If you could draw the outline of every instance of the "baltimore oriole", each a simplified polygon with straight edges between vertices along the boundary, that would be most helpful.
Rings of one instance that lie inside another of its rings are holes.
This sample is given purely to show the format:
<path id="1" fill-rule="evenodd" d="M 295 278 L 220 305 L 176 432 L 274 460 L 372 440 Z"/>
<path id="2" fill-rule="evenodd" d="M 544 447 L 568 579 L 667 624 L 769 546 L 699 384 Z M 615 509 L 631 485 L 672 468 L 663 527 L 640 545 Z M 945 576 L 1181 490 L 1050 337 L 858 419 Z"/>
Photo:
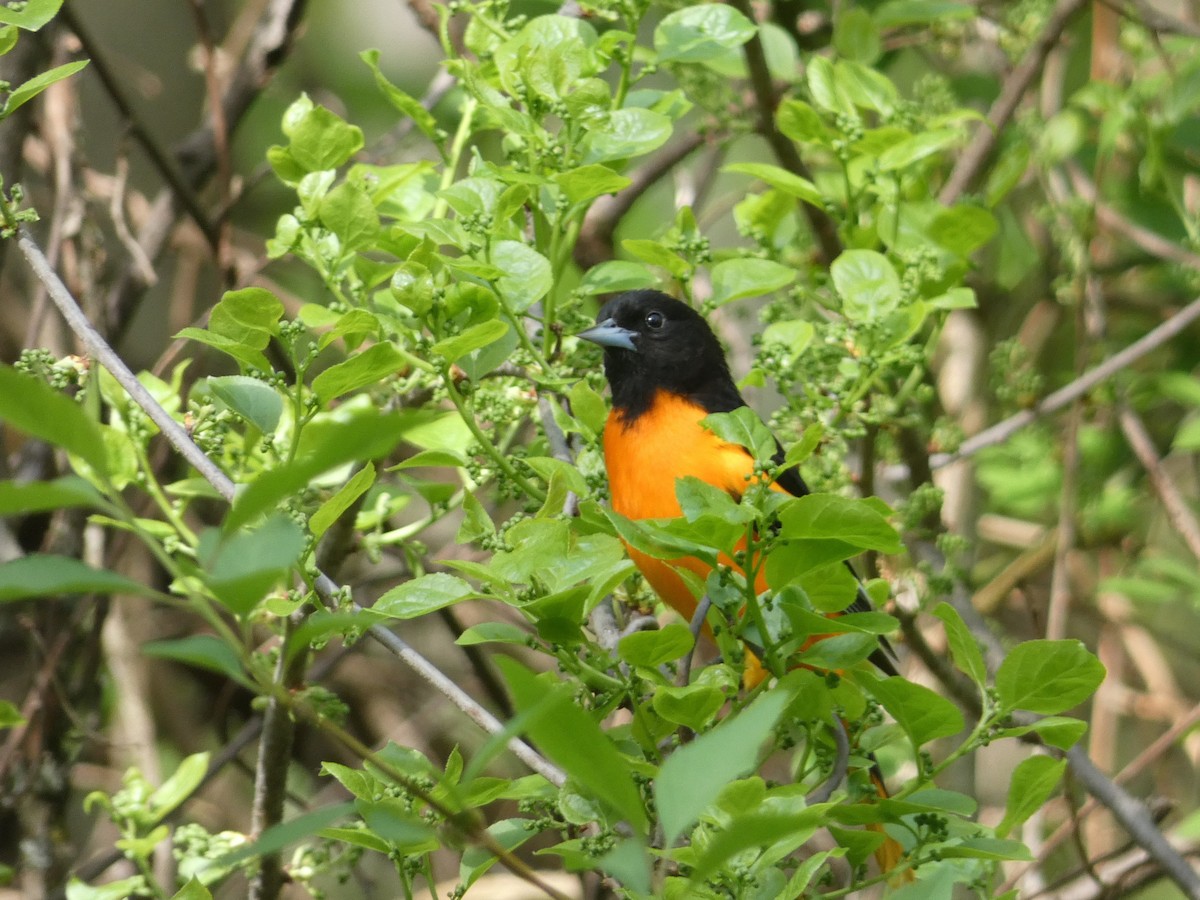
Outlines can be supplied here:
<path id="1" fill-rule="evenodd" d="M 730 412 L 747 405 L 735 385 L 720 343 L 704 318 L 687 304 L 652 289 L 625 293 L 606 303 L 599 312 L 596 326 L 577 335 L 604 347 L 604 368 L 612 396 L 612 407 L 603 432 L 603 448 L 613 510 L 631 520 L 673 518 L 683 514 L 676 490 L 677 480 L 691 475 L 740 498 L 755 473 L 754 459 L 744 447 L 725 441 L 702 425 L 709 414 Z M 660 560 L 629 546 L 630 556 L 660 598 L 689 620 L 697 609 L 697 601 L 678 569 L 688 569 L 704 580 L 712 567 L 695 557 Z M 810 492 L 795 468 L 783 469 L 772 487 L 799 497 Z M 744 679 L 751 686 L 765 675 L 756 657 L 750 656 Z M 883 645 L 870 659 L 888 674 L 896 674 Z M 870 610 L 870 603 L 861 586 L 846 612 Z M 879 853 L 882 867 L 891 868 L 896 853 Z M 877 771 L 871 774 L 882 797 L 887 795 Z M 760 576 L 759 593 L 768 588 Z"/>

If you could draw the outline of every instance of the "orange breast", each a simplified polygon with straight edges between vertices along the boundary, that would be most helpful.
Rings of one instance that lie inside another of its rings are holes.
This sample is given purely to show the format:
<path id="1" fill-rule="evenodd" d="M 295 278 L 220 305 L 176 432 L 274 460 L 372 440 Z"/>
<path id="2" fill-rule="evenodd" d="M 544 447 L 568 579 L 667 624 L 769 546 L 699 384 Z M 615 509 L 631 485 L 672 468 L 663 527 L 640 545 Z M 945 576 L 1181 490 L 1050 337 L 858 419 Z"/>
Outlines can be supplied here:
<path id="1" fill-rule="evenodd" d="M 723 441 L 699 424 L 708 413 L 705 409 L 676 395 L 660 392 L 649 410 L 627 425 L 615 411 L 609 415 L 604 434 L 604 449 L 613 509 L 630 519 L 671 518 L 683 514 L 675 492 L 676 480 L 688 476 L 695 477 L 740 497 L 753 473 L 753 460 L 743 447 Z M 676 569 L 685 568 L 706 579 L 710 566 L 692 556 L 664 562 L 629 547 L 630 557 L 663 600 L 687 619 L 693 615 L 697 602 Z M 721 560 L 734 566 L 730 559 Z"/>

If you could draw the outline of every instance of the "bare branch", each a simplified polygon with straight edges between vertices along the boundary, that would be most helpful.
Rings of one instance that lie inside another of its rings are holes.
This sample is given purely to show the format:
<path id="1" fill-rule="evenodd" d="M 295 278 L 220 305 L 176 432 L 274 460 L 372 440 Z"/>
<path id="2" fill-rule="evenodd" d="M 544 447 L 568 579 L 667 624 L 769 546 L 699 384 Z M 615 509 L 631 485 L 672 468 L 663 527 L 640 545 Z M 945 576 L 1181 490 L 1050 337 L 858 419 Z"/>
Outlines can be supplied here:
<path id="1" fill-rule="evenodd" d="M 932 468 L 939 469 L 959 460 L 967 458 L 990 446 L 1002 443 L 1018 431 L 1039 419 L 1065 407 L 1098 385 L 1117 374 L 1179 334 L 1200 317 L 1200 298 L 1197 298 L 1144 336 L 1076 379 L 1046 397 L 1034 407 L 1016 414 L 980 432 L 964 441 L 954 453 L 935 454 L 930 461 Z"/>
<path id="2" fill-rule="evenodd" d="M 950 206 L 971 187 L 983 169 L 1002 132 L 1016 111 L 1017 107 L 1072 19 L 1088 5 L 1087 0 L 1059 0 L 1038 39 L 1005 81 L 998 97 L 989 111 L 987 121 L 981 124 L 952 171 L 941 191 L 938 199 L 943 205 Z"/>

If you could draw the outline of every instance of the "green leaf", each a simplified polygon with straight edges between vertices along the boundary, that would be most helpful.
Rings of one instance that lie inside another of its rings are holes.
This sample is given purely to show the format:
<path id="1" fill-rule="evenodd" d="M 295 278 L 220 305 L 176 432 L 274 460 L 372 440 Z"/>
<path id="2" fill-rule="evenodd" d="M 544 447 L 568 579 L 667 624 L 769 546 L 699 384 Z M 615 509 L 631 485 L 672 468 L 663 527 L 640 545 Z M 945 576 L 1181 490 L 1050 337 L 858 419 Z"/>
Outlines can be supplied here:
<path id="1" fill-rule="evenodd" d="M 20 710 L 11 702 L 6 700 L 0 700 L 0 729 L 15 727 L 25 724 L 26 720 L 21 714 Z"/>
<path id="2" fill-rule="evenodd" d="M 87 66 L 89 60 L 77 60 L 50 69 L 22 83 L 8 95 L 0 117 L 5 118 L 11 115 L 19 108 L 55 83 L 69 77 Z M 5 18 L 4 14 L 0 12 L 0 22 L 16 24 Z"/>
<path id="3" fill-rule="evenodd" d="M 963 133 L 956 129 L 937 129 L 916 134 L 897 143 L 885 150 L 878 158 L 878 164 L 881 170 L 887 172 L 906 168 L 923 159 L 944 150 L 960 141 Z"/>
<path id="4" fill-rule="evenodd" d="M 507 851 L 515 850 L 531 838 L 537 832 L 529 827 L 530 820 L 521 818 L 512 818 L 497 821 L 488 826 L 486 830 L 495 843 Z M 460 864 L 459 881 L 464 889 L 468 889 L 496 863 L 498 857 L 487 849 L 479 846 L 472 846 L 463 853 Z"/>
<path id="5" fill-rule="evenodd" d="M 1090 697 L 1106 676 L 1105 666 L 1077 640 L 1032 640 L 1018 645 L 1009 652 L 996 674 L 995 685 L 1003 710 L 1023 709 L 1042 714 L 1057 714 L 1072 708 Z"/>
<path id="6" fill-rule="evenodd" d="M 777 450 L 777 444 L 773 435 L 757 414 L 748 407 L 741 407 L 727 413 L 715 413 L 707 415 L 702 421 L 702 425 L 723 440 L 744 447 L 757 459 L 763 461 L 771 461 Z"/>
<path id="7" fill-rule="evenodd" d="M 148 800 L 149 809 L 153 814 L 155 823 L 159 822 L 191 796 L 202 782 L 208 770 L 210 755 L 207 751 L 188 756 L 182 760 L 172 775 L 157 789 L 152 793 Z"/>
<path id="8" fill-rule="evenodd" d="M 965 726 L 963 715 L 954 703 L 925 687 L 898 676 L 881 679 L 870 676 L 863 676 L 869 691 L 903 728 L 917 749 L 933 739 L 952 736 L 959 733 Z"/>
<path id="9" fill-rule="evenodd" d="M 301 815 L 290 821 L 270 827 L 254 842 L 217 859 L 213 865 L 218 868 L 229 868 L 245 860 L 279 852 L 292 843 L 315 834 L 339 819 L 349 815 L 354 811 L 355 805 L 351 801 L 323 807 Z"/>
<path id="10" fill-rule="evenodd" d="M 875 10 L 875 20 L 880 28 L 890 28 L 929 23 L 942 19 L 970 19 L 978 13 L 972 4 L 951 0 L 888 0 Z"/>
<path id="11" fill-rule="evenodd" d="M 297 562 L 307 543 L 300 526 L 288 518 L 278 516 L 268 520 L 252 531 L 241 531 L 224 538 L 218 530 L 212 529 L 205 532 L 198 550 L 198 558 L 209 575 L 209 586 L 220 602 L 238 616 L 248 615 L 266 595 Z"/>
<path id="12" fill-rule="evenodd" d="M 617 652 L 620 659 L 634 666 L 653 667 L 678 659 L 692 648 L 694 640 L 689 627 L 681 623 L 671 623 L 661 629 L 635 632 L 623 637 L 618 644 Z"/>
<path id="13" fill-rule="evenodd" d="M 725 827 L 702 843 L 689 879 L 691 884 L 701 884 L 735 856 L 751 848 L 772 847 L 784 842 L 798 846 L 810 839 L 824 819 L 828 808 L 828 804 L 820 804 L 797 813 L 755 812 L 734 817 Z"/>
<path id="14" fill-rule="evenodd" d="M 371 346 L 343 362 L 326 369 L 313 379 L 312 389 L 322 404 L 342 395 L 366 386 L 373 385 L 403 370 L 407 364 L 405 357 L 389 342 L 382 342 Z"/>
<path id="15" fill-rule="evenodd" d="M 107 508 L 107 501 L 95 488 L 78 476 L 65 476 L 53 481 L 45 482 L 39 481 L 20 483 L 9 481 L 0 481 L 0 516 L 28 514 L 59 509 L 87 507 Z"/>
<path id="16" fill-rule="evenodd" d="M 388 590 L 371 607 L 373 612 L 390 617 L 404 619 L 414 618 L 445 607 L 478 594 L 470 584 L 461 578 L 443 573 L 432 573 L 410 580 Z"/>
<path id="17" fill-rule="evenodd" d="M 933 610 L 933 614 L 943 622 L 952 658 L 956 666 L 980 686 L 986 685 L 987 671 L 984 659 L 978 643 L 960 615 L 948 602 L 942 602 Z"/>
<path id="18" fill-rule="evenodd" d="M 448 362 L 453 363 L 473 352 L 494 343 L 508 333 L 510 327 L 506 321 L 499 319 L 493 319 L 469 327 L 457 334 L 439 341 L 432 346 L 432 351 L 443 357 Z"/>
<path id="19" fill-rule="evenodd" d="M 38 31 L 57 14 L 64 0 L 30 0 L 14 7 L 6 6 L 0 6 L 0 23 L 17 26 L 22 29 L 29 31 Z"/>
<path id="20" fill-rule="evenodd" d="M 649 153 L 663 145 L 672 134 L 672 121 L 665 115 L 648 109 L 636 108 L 619 109 L 611 113 L 607 119 L 589 129 L 581 144 L 584 163 L 595 163 L 634 158 Z"/>
<path id="21" fill-rule="evenodd" d="M 322 106 L 314 106 L 291 128 L 289 150 L 293 159 L 308 172 L 313 172 L 336 169 L 345 163 L 362 148 L 364 141 L 361 129 L 348 123 L 332 112 Z"/>
<path id="22" fill-rule="evenodd" d="M 722 171 L 748 175 L 769 185 L 777 190 L 815 206 L 824 207 L 824 197 L 820 190 L 810 181 L 777 166 L 763 163 L 737 163 L 723 167 Z"/>
<path id="23" fill-rule="evenodd" d="M 789 502 L 780 514 L 781 536 L 786 539 L 817 539 L 842 541 L 862 550 L 874 550 L 884 553 L 899 553 L 903 549 L 898 534 L 879 510 L 872 503 L 831 494 L 810 494 Z"/>
<path id="24" fill-rule="evenodd" d="M 50 387 L 43 381 L 23 374 L 8 366 L 0 365 L 0 420 L 33 437 L 39 438 L 80 458 L 97 472 L 108 472 L 108 461 L 99 428 L 79 404 Z"/>
<path id="25" fill-rule="evenodd" d="M 830 265 L 830 274 L 838 295 L 842 298 L 845 315 L 852 320 L 867 321 L 880 319 L 896 310 L 903 299 L 903 291 L 899 276 L 890 261 L 883 255 L 873 250 L 851 249 L 842 252 Z"/>
<path id="26" fill-rule="evenodd" d="M 516 661 L 505 657 L 497 657 L 496 662 L 508 683 L 518 710 L 529 715 L 524 729 L 541 750 L 568 773 L 595 800 L 617 812 L 640 833 L 644 833 L 648 824 L 639 791 L 631 776 L 631 769 L 609 738 L 577 702 L 571 686 L 536 677 Z"/>
<path id="27" fill-rule="evenodd" d="M 795 271 L 791 268 L 769 260 L 754 258 L 723 260 L 712 267 L 712 303 L 719 305 L 743 298 L 768 294 L 790 284 L 796 277 Z"/>
<path id="28" fill-rule="evenodd" d="M 273 368 L 262 352 L 221 334 L 194 327 L 187 327 L 180 330 L 175 336 L 176 338 L 191 340 L 219 350 L 233 358 L 245 368 L 251 368 L 269 372 Z"/>
<path id="29" fill-rule="evenodd" d="M 209 330 L 259 350 L 267 346 L 271 336 L 278 333 L 278 323 L 284 312 L 284 306 L 275 295 L 263 288 L 249 287 L 226 292 L 211 312 L 208 326 Z"/>
<path id="30" fill-rule="evenodd" d="M 420 102 L 390 82 L 383 74 L 379 67 L 380 51 L 376 49 L 369 49 L 360 53 L 360 57 L 372 71 L 377 86 L 389 102 L 399 111 L 410 118 L 419 130 L 430 140 L 437 142 L 439 129 L 435 118 Z"/>
<path id="31" fill-rule="evenodd" d="M 208 889 L 194 874 L 189 881 L 170 899 L 173 900 L 212 900 L 212 896 Z"/>
<path id="32" fill-rule="evenodd" d="M 1060 782 L 1067 764 L 1065 759 L 1058 760 L 1043 754 L 1036 754 L 1024 760 L 1016 767 L 1011 779 L 1004 817 L 995 829 L 996 837 L 1003 838 L 1024 822 L 1045 804 Z"/>
<path id="33" fill-rule="evenodd" d="M 966 838 L 957 844 L 946 844 L 939 846 L 938 851 L 941 857 L 948 859 L 977 859 L 1003 861 L 1015 860 L 1020 861 L 1032 861 L 1034 857 L 1029 849 L 1023 842 L 1015 840 L 1003 840 L 980 837 Z"/>
<path id="34" fill-rule="evenodd" d="M 833 43 L 836 50 L 842 57 L 870 65 L 879 57 L 881 50 L 881 41 L 879 32 L 869 11 L 860 7 L 851 7 L 844 10 L 835 18 L 833 34 Z"/>
<path id="35" fill-rule="evenodd" d="M 379 458 L 392 450 L 400 440 L 422 425 L 430 425 L 425 414 L 415 412 L 380 414 L 373 412 L 345 420 L 315 420 L 305 429 L 300 452 L 295 460 L 261 474 L 239 494 L 223 525 L 227 531 L 241 527 L 272 508 L 279 502 L 307 485 L 318 476 L 331 469 L 358 460 Z"/>
<path id="36" fill-rule="evenodd" d="M 798 143 L 815 143 L 823 145 L 829 143 L 831 137 L 830 132 L 814 108 L 801 100 L 789 99 L 780 103 L 776 123 L 778 128 L 785 136 Z M 787 171 L 788 176 L 798 177 Z M 811 186 L 805 179 L 800 179 Z"/>
<path id="37" fill-rule="evenodd" d="M 318 215 L 321 223 L 338 237 L 343 250 L 356 251 L 371 247 L 380 234 L 380 219 L 370 195 L 365 188 L 355 182 L 347 181 L 338 185 L 321 199 L 318 209 Z"/>
<path id="38" fill-rule="evenodd" d="M 651 702 L 656 713 L 666 721 L 700 731 L 717 713 L 726 701 L 725 694 L 716 686 L 701 684 L 693 684 L 684 686 L 662 685 L 656 688 Z"/>
<path id="39" fill-rule="evenodd" d="M 706 3 L 687 6 L 664 17 L 655 30 L 653 38 L 656 51 L 660 62 L 706 62 L 724 57 L 732 50 L 736 50 L 753 37 L 757 29 L 754 23 L 732 7 L 717 3 Z"/>
<path id="40" fill-rule="evenodd" d="M 998 231 L 998 222 L 992 213 L 980 207 L 960 205 L 940 211 L 926 229 L 928 236 L 939 245 L 961 257 L 965 258 L 991 240 Z"/>
<path id="41" fill-rule="evenodd" d="M 236 651 L 225 641 L 214 635 L 194 635 L 178 639 L 154 641 L 143 644 L 141 648 L 143 654 L 152 658 L 168 659 L 216 672 L 242 684 L 250 683 L 244 673 L 242 662 Z"/>
<path id="42" fill-rule="evenodd" d="M 856 113 L 852 104 L 841 92 L 836 82 L 834 66 L 830 60 L 820 55 L 814 55 L 809 59 L 806 69 L 806 80 L 810 95 L 816 104 L 829 112 L 854 117 Z"/>
<path id="43" fill-rule="evenodd" d="M 758 766 L 760 749 L 791 698 L 790 692 L 778 688 L 761 696 L 746 709 L 723 722 L 711 731 L 674 751 L 663 764 L 654 783 L 654 794 L 667 845 L 671 845 L 717 797 L 728 783 L 754 770 Z"/>
<path id="44" fill-rule="evenodd" d="M 626 239 L 621 242 L 624 249 L 636 258 L 651 265 L 659 266 L 677 278 L 685 278 L 691 270 L 691 265 L 678 254 L 663 245 L 658 241 L 642 239 Z"/>
<path id="45" fill-rule="evenodd" d="M 309 530 L 315 538 L 320 538 L 336 520 L 375 483 L 376 471 L 372 462 L 369 461 L 316 510 L 309 520 Z"/>
<path id="46" fill-rule="evenodd" d="M 257 379 L 244 376 L 216 376 L 207 378 L 207 383 L 214 396 L 226 406 L 248 421 L 266 435 L 274 434 L 283 410 L 283 399 L 275 388 Z"/>
<path id="47" fill-rule="evenodd" d="M 32 554 L 0 564 L 0 602 L 44 598 L 75 594 L 104 594 L 125 593 L 146 596 L 156 596 L 156 592 L 144 585 L 111 571 L 95 569 L 72 557 L 50 554 Z"/>
<path id="48" fill-rule="evenodd" d="M 496 286 L 512 312 L 521 314 L 547 294 L 553 286 L 553 272 L 550 262 L 536 250 L 518 241 L 502 240 L 494 244 L 489 262 L 504 273 L 497 281 Z"/>
<path id="49" fill-rule="evenodd" d="M 145 877 L 139 875 L 111 882 L 94 887 L 74 878 L 69 881 L 65 892 L 67 900 L 129 900 L 130 897 L 144 896 L 149 892 Z"/>
<path id="50" fill-rule="evenodd" d="M 656 286 L 657 280 L 653 273 L 642 264 L 624 260 L 609 260 L 596 265 L 585 274 L 577 290 L 580 294 L 589 295 L 620 292 Z"/>
<path id="51" fill-rule="evenodd" d="M 632 184 L 632 179 L 616 172 L 607 166 L 599 165 L 587 165 L 554 175 L 553 180 L 557 183 L 570 203 L 583 203 L 605 194 L 613 194 Z"/>
<path id="52" fill-rule="evenodd" d="M 506 643 L 524 645 L 528 643 L 530 635 L 529 631 L 517 625 L 506 622 L 484 622 L 466 629 L 458 638 L 455 643 L 461 646 L 469 646 L 485 643 Z"/>

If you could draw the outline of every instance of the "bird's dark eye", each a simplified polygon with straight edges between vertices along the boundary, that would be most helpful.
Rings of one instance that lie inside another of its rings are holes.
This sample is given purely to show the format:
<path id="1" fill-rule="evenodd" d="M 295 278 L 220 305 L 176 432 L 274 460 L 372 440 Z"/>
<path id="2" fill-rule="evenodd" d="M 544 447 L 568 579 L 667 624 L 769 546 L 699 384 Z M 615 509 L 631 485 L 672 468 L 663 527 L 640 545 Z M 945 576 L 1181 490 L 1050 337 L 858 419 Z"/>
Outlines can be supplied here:
<path id="1" fill-rule="evenodd" d="M 660 330 L 665 324 L 666 320 L 664 315 L 658 311 L 652 311 L 646 314 L 645 321 L 647 327 L 653 330 Z"/>

